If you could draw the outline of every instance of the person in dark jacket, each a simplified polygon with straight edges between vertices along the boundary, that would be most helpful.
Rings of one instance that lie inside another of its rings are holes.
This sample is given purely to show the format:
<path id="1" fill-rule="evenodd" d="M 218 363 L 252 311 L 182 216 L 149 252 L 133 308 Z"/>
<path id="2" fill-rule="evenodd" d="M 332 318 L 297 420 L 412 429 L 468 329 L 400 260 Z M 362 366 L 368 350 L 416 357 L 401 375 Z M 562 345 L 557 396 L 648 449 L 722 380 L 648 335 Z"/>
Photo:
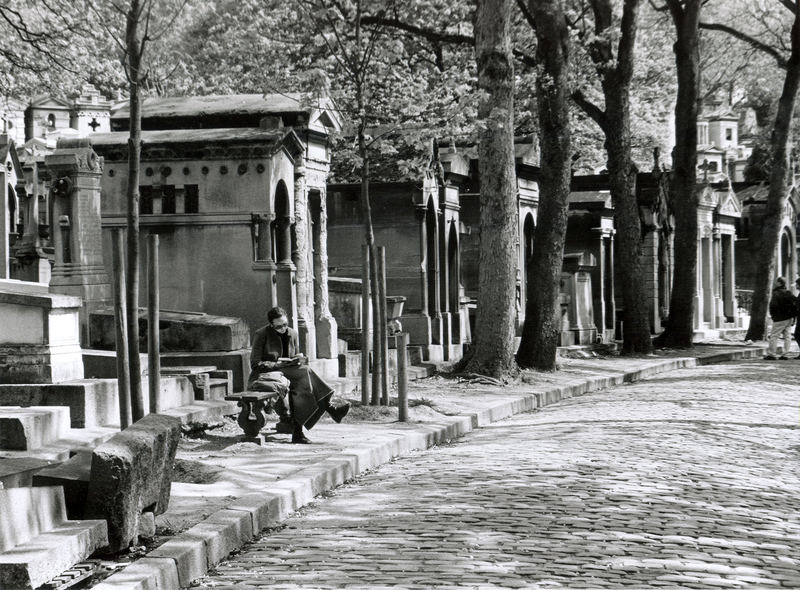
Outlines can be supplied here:
<path id="1" fill-rule="evenodd" d="M 797 295 L 795 298 L 795 316 L 796 318 L 800 317 L 800 278 L 797 278 L 795 284 Z M 794 338 L 800 347 L 800 321 L 796 320 L 795 325 Z M 798 355 L 797 359 L 800 359 L 800 355 Z"/>
<path id="2" fill-rule="evenodd" d="M 298 350 L 298 333 L 289 327 L 286 311 L 279 307 L 274 307 L 267 312 L 268 324 L 256 331 L 250 360 L 251 372 L 248 383 L 253 383 L 263 372 L 280 371 L 290 382 L 289 404 L 292 422 L 292 444 L 306 444 L 310 443 L 303 433 L 303 427 L 310 430 L 326 411 L 335 422 L 339 423 L 349 411 L 350 405 L 345 404 L 337 408 L 330 406 L 330 399 L 335 390 L 307 365 L 307 360 Z"/>
<path id="3" fill-rule="evenodd" d="M 768 350 L 764 360 L 775 360 L 777 352 L 777 341 L 779 337 L 783 336 L 784 346 L 784 353 L 779 357 L 782 361 L 789 358 L 785 355 L 790 351 L 792 338 L 790 332 L 796 313 L 795 307 L 796 305 L 795 298 L 786 287 L 786 283 L 784 277 L 778 277 L 770 299 L 769 310 L 773 322 L 768 339 Z"/>

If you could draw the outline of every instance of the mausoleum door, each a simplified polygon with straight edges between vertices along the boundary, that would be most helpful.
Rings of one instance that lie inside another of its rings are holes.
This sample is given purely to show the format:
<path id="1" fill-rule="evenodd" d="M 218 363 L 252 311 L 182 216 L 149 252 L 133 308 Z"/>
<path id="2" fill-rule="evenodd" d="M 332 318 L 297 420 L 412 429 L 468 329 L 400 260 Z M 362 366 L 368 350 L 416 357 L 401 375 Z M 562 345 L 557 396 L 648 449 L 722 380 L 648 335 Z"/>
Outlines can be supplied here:
<path id="1" fill-rule="evenodd" d="M 788 231 L 785 228 L 781 233 L 779 252 L 779 256 L 777 268 L 779 274 L 785 278 L 788 284 L 793 284 L 794 274 L 794 257 L 792 254 L 792 242 L 791 237 Z"/>
<path id="2" fill-rule="evenodd" d="M 450 226 L 448 242 L 447 260 L 448 266 L 448 286 L 449 308 L 453 316 L 452 320 L 453 330 L 453 343 L 461 343 L 460 330 L 460 266 L 458 246 L 458 237 L 454 221 Z"/>
<path id="3" fill-rule="evenodd" d="M 532 216 L 529 212 L 525 218 L 523 226 L 523 244 L 522 261 L 523 267 L 521 271 L 520 306 L 523 316 L 526 304 L 528 289 L 532 278 L 528 274 L 529 265 L 533 252 L 533 242 L 535 230 L 535 223 Z"/>
<path id="4" fill-rule="evenodd" d="M 426 209 L 426 223 L 425 227 L 427 240 L 426 263 L 426 267 L 428 298 L 428 307 L 427 311 L 430 317 L 434 317 L 438 315 L 440 311 L 440 305 L 438 283 L 438 237 L 436 213 L 436 208 L 431 198 Z"/>

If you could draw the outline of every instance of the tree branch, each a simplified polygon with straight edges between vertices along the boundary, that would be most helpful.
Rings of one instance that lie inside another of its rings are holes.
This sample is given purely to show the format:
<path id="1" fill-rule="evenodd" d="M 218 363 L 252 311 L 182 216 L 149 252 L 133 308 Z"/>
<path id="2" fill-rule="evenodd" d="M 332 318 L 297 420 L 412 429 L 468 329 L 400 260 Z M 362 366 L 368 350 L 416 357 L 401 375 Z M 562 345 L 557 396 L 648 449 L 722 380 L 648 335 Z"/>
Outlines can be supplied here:
<path id="1" fill-rule="evenodd" d="M 707 30 L 719 31 L 727 34 L 743 42 L 748 44 L 752 47 L 767 54 L 775 59 L 778 66 L 782 69 L 787 69 L 787 59 L 778 51 L 773 47 L 762 42 L 754 38 L 747 34 L 727 25 L 719 23 L 715 23 L 699 22 L 699 28 Z"/>
<path id="2" fill-rule="evenodd" d="M 587 98 L 585 96 L 581 90 L 576 90 L 571 95 L 572 101 L 588 115 L 591 119 L 595 121 L 602 130 L 606 132 L 607 124 L 607 117 L 606 112 L 601 109 Z"/>

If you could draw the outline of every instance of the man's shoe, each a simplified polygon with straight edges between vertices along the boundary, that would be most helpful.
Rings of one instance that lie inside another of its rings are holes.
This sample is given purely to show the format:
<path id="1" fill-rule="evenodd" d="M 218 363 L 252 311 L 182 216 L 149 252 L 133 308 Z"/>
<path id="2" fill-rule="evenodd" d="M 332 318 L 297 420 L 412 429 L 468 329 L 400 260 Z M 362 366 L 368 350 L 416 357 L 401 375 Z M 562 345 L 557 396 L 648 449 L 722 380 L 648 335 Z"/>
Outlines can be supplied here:
<path id="1" fill-rule="evenodd" d="M 786 355 L 782 355 L 778 357 L 778 360 L 789 360 L 789 357 L 785 356 Z"/>
<path id="2" fill-rule="evenodd" d="M 291 441 L 292 444 L 311 444 L 311 442 L 305 435 L 301 434 L 293 434 Z"/>
<path id="3" fill-rule="evenodd" d="M 330 416 L 336 423 L 340 423 L 350 410 L 350 403 L 345 403 L 337 408 L 329 407 L 327 411 Z"/>
<path id="4" fill-rule="evenodd" d="M 777 360 L 775 356 L 770 354 L 763 356 L 763 360 Z"/>

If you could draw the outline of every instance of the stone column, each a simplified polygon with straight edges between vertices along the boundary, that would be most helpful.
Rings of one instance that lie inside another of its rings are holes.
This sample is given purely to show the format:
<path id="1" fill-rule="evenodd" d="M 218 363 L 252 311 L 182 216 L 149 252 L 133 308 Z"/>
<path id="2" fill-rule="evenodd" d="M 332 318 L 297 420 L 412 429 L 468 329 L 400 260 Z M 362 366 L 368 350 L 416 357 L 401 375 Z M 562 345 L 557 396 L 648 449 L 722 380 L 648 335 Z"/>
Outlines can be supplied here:
<path id="1" fill-rule="evenodd" d="M 735 236 L 727 234 L 722 237 L 723 241 L 723 256 L 725 260 L 724 273 L 724 290 L 723 294 L 724 308 L 725 315 L 733 319 L 734 324 L 736 325 L 738 316 L 738 309 L 735 292 Z"/>
<path id="2" fill-rule="evenodd" d="M 10 242 L 11 224 L 10 213 L 8 205 L 10 196 L 8 193 L 8 181 L 6 172 L 3 167 L 0 171 L 0 183 L 3 183 L 0 187 L 0 194 L 2 211 L 0 213 L 0 279 L 5 279 L 10 278 L 10 266 L 9 262 L 10 254 Z"/>
<path id="3" fill-rule="evenodd" d="M 18 263 L 17 279 L 34 282 L 49 283 L 51 278 L 51 268 L 49 260 L 42 248 L 39 236 L 39 201 L 38 196 L 41 186 L 40 172 L 37 163 L 34 162 L 24 168 L 25 178 L 18 178 L 16 189 L 17 193 L 19 206 L 24 208 L 24 223 L 23 234 L 16 245 L 14 254 Z"/>
<path id="4" fill-rule="evenodd" d="M 254 271 L 265 273 L 264 286 L 268 299 L 262 303 L 266 310 L 275 305 L 278 300 L 277 287 L 276 265 L 273 257 L 272 246 L 272 224 L 275 215 L 271 213 L 253 213 L 252 217 L 255 260 L 252 267 Z"/>
<path id="5" fill-rule="evenodd" d="M 606 261 L 606 236 L 607 232 L 602 228 L 599 227 L 590 229 L 594 238 L 590 252 L 596 258 L 597 264 L 590 274 L 591 277 L 593 298 L 592 303 L 596 328 L 603 341 L 605 341 L 606 317 L 605 287 Z"/>
<path id="6" fill-rule="evenodd" d="M 604 298 L 606 307 L 605 312 L 605 327 L 613 334 L 615 329 L 616 323 L 615 279 L 614 278 L 615 270 L 614 247 L 614 234 L 616 230 L 611 229 L 606 239 L 605 253 L 606 257 L 605 261 L 604 290 Z"/>
<path id="7" fill-rule="evenodd" d="M 89 139 L 60 139 L 54 153 L 46 157 L 46 165 L 53 180 L 53 232 L 56 237 L 56 259 L 50 284 L 50 292 L 78 296 L 84 301 L 81 310 L 81 343 L 86 348 L 89 344 L 88 322 L 90 313 L 96 309 L 111 304 L 111 287 L 103 262 L 103 249 L 101 229 L 100 177 L 102 173 L 102 161 L 91 148 Z"/>
<path id="8" fill-rule="evenodd" d="M 313 241 L 314 277 L 314 302 L 317 354 L 319 358 L 338 359 L 338 340 L 337 323 L 329 309 L 328 270 L 327 237 L 327 208 L 324 182 L 320 182 L 318 190 L 319 198 L 319 203 L 314 205 L 317 211 L 316 228 L 312 228 Z"/>
<path id="9" fill-rule="evenodd" d="M 301 351 L 311 360 L 317 359 L 316 332 L 313 311 L 313 272 L 311 252 L 311 239 L 308 198 L 306 186 L 306 169 L 302 157 L 298 157 L 295 163 L 294 202 L 295 216 L 295 249 L 292 253 L 292 259 L 296 269 L 297 323 Z"/>
<path id="10" fill-rule="evenodd" d="M 712 236 L 712 267 L 713 271 L 711 276 L 712 280 L 713 298 L 713 318 L 712 316 L 713 327 L 718 329 L 723 327 L 725 319 L 724 307 L 722 293 L 722 266 L 723 268 L 721 245 L 721 234 L 719 228 L 714 228 Z"/>

